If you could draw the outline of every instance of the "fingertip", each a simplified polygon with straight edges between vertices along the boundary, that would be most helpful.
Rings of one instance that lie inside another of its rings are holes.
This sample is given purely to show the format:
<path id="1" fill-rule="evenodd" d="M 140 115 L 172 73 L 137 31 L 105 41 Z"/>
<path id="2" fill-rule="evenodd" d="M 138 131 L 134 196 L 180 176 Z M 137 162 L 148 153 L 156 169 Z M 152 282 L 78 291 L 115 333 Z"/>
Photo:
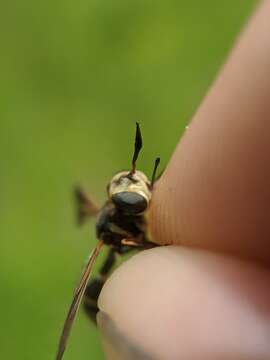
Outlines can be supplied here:
<path id="1" fill-rule="evenodd" d="M 270 249 L 269 242 L 270 224 L 269 220 L 270 202 L 269 138 L 270 130 L 269 122 L 270 106 L 269 98 L 270 90 L 269 71 L 270 47 L 269 36 L 270 26 L 269 17 L 270 1 L 262 1 L 243 32 L 219 75 L 194 116 L 187 131 L 183 135 L 162 177 L 155 185 L 149 217 L 150 226 L 154 241 L 160 244 L 171 243 L 167 240 L 172 238 L 175 244 L 203 248 L 253 259 L 269 264 L 270 258 Z"/>
<path id="2" fill-rule="evenodd" d="M 105 285 L 99 300 L 99 306 L 102 311 L 109 315 L 118 330 L 129 343 L 134 344 L 148 356 L 161 359 L 238 359 L 268 359 L 270 355 L 270 348 L 267 340 L 270 334 L 270 302 L 269 273 L 248 263 L 240 262 L 235 259 L 200 251 L 195 251 L 183 248 L 168 246 L 145 251 L 129 260 L 114 273 Z"/>

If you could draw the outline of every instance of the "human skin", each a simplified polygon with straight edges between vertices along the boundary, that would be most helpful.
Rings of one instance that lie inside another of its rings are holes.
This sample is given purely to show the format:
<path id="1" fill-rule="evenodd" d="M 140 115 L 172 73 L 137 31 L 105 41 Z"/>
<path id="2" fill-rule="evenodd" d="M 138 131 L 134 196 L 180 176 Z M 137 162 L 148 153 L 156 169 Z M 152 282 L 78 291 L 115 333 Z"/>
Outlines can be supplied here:
<path id="1" fill-rule="evenodd" d="M 270 156 L 270 0 L 262 2 L 239 39 L 223 69 L 193 118 L 189 127 L 181 139 L 163 175 L 156 185 L 149 216 L 150 229 L 156 242 L 171 245 L 145 251 L 135 256 L 117 269 L 106 283 L 99 299 L 99 306 L 102 312 L 108 315 L 107 319 L 121 335 L 112 341 L 112 336 L 107 332 L 101 317 L 100 325 L 105 337 L 105 346 L 108 358 L 133 359 L 135 350 L 141 351 L 139 358 L 201 360 L 265 360 L 270 358 Z M 121 342 L 130 345 L 130 353 L 121 351 Z"/>

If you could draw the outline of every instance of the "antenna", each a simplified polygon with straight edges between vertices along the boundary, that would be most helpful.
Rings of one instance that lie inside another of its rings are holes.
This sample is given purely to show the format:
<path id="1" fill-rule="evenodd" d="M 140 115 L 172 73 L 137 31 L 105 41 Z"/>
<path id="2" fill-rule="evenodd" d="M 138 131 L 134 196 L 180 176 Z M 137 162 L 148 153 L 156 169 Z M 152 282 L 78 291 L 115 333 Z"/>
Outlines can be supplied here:
<path id="1" fill-rule="evenodd" d="M 142 138 L 140 129 L 139 124 L 140 123 L 136 122 L 136 133 L 135 137 L 134 152 L 132 160 L 132 165 L 131 174 L 134 174 L 136 169 L 136 162 L 140 151 L 142 147 Z"/>
<path id="2" fill-rule="evenodd" d="M 160 158 L 158 158 L 160 157 L 156 158 L 154 167 L 151 180 L 151 188 L 153 188 L 156 177 L 156 172 L 160 162 Z"/>

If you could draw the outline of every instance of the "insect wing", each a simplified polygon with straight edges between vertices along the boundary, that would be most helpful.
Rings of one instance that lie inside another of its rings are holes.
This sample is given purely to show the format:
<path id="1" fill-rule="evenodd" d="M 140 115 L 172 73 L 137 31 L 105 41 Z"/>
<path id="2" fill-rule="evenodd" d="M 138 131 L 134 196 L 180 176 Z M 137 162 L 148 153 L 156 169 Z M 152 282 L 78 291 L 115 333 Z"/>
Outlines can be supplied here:
<path id="1" fill-rule="evenodd" d="M 93 265 L 98 254 L 103 244 L 104 243 L 100 240 L 97 245 L 93 251 L 90 255 L 82 275 L 79 283 L 75 291 L 74 297 L 69 309 L 64 325 L 61 336 L 59 344 L 57 353 L 56 360 L 61 360 L 63 356 L 72 325 L 83 297 L 89 278 L 91 274 Z"/>
<path id="2" fill-rule="evenodd" d="M 82 225 L 87 219 L 97 215 L 97 214 L 99 210 L 97 206 L 95 204 L 83 190 L 81 187 L 77 186 L 74 189 L 74 193 L 76 208 L 76 221 L 78 225 Z"/>

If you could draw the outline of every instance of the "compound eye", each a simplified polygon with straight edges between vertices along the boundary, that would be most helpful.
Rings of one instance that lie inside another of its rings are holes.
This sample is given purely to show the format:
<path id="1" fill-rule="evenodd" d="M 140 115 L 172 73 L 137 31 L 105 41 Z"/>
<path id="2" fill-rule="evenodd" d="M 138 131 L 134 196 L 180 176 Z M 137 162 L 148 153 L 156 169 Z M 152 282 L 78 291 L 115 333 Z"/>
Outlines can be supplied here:
<path id="1" fill-rule="evenodd" d="M 146 210 L 147 206 L 147 202 L 145 198 L 141 195 L 135 192 L 131 192 L 125 191 L 124 192 L 120 192 L 113 195 L 112 196 L 112 200 L 116 207 L 117 208 L 127 213 L 132 214 L 137 214 L 141 213 Z"/>

